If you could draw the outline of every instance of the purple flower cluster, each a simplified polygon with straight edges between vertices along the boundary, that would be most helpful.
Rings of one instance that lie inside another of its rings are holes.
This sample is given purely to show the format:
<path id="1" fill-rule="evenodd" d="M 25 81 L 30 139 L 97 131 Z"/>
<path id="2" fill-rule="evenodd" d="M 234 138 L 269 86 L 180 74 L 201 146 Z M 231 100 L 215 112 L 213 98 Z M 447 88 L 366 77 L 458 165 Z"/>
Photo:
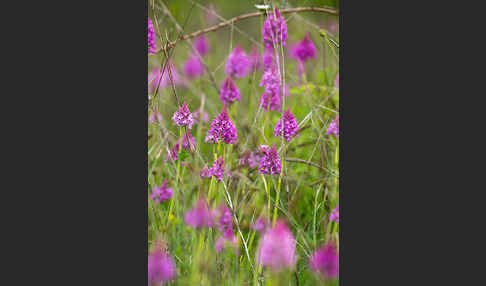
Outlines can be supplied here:
<path id="1" fill-rule="evenodd" d="M 310 39 L 308 35 L 305 35 L 302 41 L 299 42 L 293 46 L 290 52 L 291 57 L 295 58 L 301 62 L 303 63 L 304 62 L 312 58 L 316 58 L 316 49 L 313 43 Z"/>
<path id="2" fill-rule="evenodd" d="M 160 187 L 154 187 L 152 193 L 151 197 L 154 201 L 156 203 L 161 203 L 171 198 L 173 193 L 173 191 L 171 188 L 167 188 L 167 183 L 165 179 L 163 183 Z"/>
<path id="3" fill-rule="evenodd" d="M 260 242 L 257 252 L 257 260 L 260 265 L 267 266 L 274 272 L 278 272 L 282 270 L 291 268 L 295 265 L 296 259 L 295 247 L 296 243 L 292 233 L 283 221 L 277 221 L 276 225 L 272 229 L 268 229 L 264 234 Z"/>
<path id="4" fill-rule="evenodd" d="M 265 48 L 263 56 L 263 70 L 267 70 L 267 69 L 272 67 L 273 63 L 273 55 L 274 57 L 273 50 L 271 49 Z"/>
<path id="5" fill-rule="evenodd" d="M 222 157 L 219 157 L 214 163 L 212 167 L 208 168 L 207 166 L 205 167 L 201 170 L 201 177 L 211 178 L 213 176 L 219 181 L 223 180 L 224 172 L 225 174 L 224 169 L 225 169 L 223 165 L 224 162 Z M 228 176 L 228 171 L 227 174 Z"/>
<path id="6" fill-rule="evenodd" d="M 204 198 L 200 198 L 195 207 L 187 212 L 186 212 L 184 217 L 185 223 L 195 228 L 208 227 L 212 227 L 214 224 L 213 215 L 206 202 Z"/>
<path id="7" fill-rule="evenodd" d="M 175 265 L 173 260 L 166 252 L 162 250 L 160 246 L 156 246 L 155 249 L 150 252 L 148 258 L 148 279 L 149 285 L 160 285 L 170 281 L 174 278 L 176 272 Z"/>
<path id="8" fill-rule="evenodd" d="M 238 45 L 231 53 L 228 57 L 225 68 L 225 71 L 228 76 L 240 78 L 246 76 L 249 70 L 250 66 L 250 60 L 244 51 Z"/>
<path id="9" fill-rule="evenodd" d="M 193 124 L 194 124 L 194 120 L 192 116 L 192 113 L 190 113 L 186 102 L 185 101 L 178 111 L 175 112 L 172 118 L 177 126 L 188 126 L 189 129 L 191 129 Z"/>
<path id="10" fill-rule="evenodd" d="M 195 145 L 196 143 L 194 138 L 191 134 L 190 132 L 186 132 L 182 137 L 182 148 L 185 149 L 189 150 L 193 150 L 195 149 Z M 173 160 L 173 161 L 177 161 L 178 159 L 178 155 L 180 146 L 179 145 L 181 140 L 179 139 L 176 144 L 171 150 L 169 154 L 167 154 L 166 161 Z"/>
<path id="11" fill-rule="evenodd" d="M 149 117 L 149 122 L 152 124 L 156 122 L 157 121 L 161 122 L 162 120 L 162 116 L 158 111 L 154 110 L 154 112 L 153 110 Z"/>
<path id="12" fill-rule="evenodd" d="M 260 146 L 262 153 L 263 151 L 263 155 L 260 161 L 259 169 L 259 173 L 262 174 L 269 174 L 271 175 L 275 174 L 280 175 L 281 171 L 281 162 L 278 156 L 278 154 L 275 145 L 274 145 L 270 148 L 264 145 Z"/>
<path id="13" fill-rule="evenodd" d="M 339 137 L 339 114 L 330 124 L 326 132 L 326 135 L 331 135 L 332 133 L 335 137 Z"/>
<path id="14" fill-rule="evenodd" d="M 235 101 L 240 101 L 240 92 L 236 85 L 231 77 L 227 77 L 223 83 L 223 84 L 220 90 L 220 98 L 225 105 L 229 104 Z"/>
<path id="15" fill-rule="evenodd" d="M 278 9 L 275 9 L 275 14 L 273 13 L 267 16 L 266 20 L 264 21 L 263 30 L 263 38 L 264 44 L 266 48 L 273 48 L 274 44 L 279 44 L 280 42 L 282 46 L 286 46 L 286 40 L 288 39 L 287 28 L 284 16 L 283 18 L 280 13 Z"/>
<path id="16" fill-rule="evenodd" d="M 234 144 L 237 139 L 237 131 L 234 124 L 230 121 L 226 108 L 224 106 L 222 112 L 214 119 L 208 132 L 205 139 L 205 142 L 215 143 L 219 143 L 220 140 L 225 143 L 230 144 Z"/>
<path id="17" fill-rule="evenodd" d="M 244 166 L 251 168 L 259 166 L 260 161 L 263 154 L 261 150 L 257 149 L 256 151 L 252 152 L 247 150 L 239 160 L 239 163 Z"/>
<path id="18" fill-rule="evenodd" d="M 249 57 L 250 57 L 250 67 L 251 71 L 255 71 L 260 69 L 262 65 L 262 58 L 260 55 L 256 46 L 254 46 Z"/>
<path id="19" fill-rule="evenodd" d="M 339 223 L 339 206 L 336 206 L 331 212 L 329 219 L 330 221 L 334 221 L 338 223 Z"/>
<path id="20" fill-rule="evenodd" d="M 203 121 L 201 122 L 206 122 L 206 124 L 209 120 L 208 114 L 200 108 L 201 109 L 196 110 L 193 114 L 193 118 L 195 122 L 195 124 L 198 124 L 200 119 Z M 202 116 L 201 117 L 201 118 L 198 117 Z"/>
<path id="21" fill-rule="evenodd" d="M 204 34 L 200 36 L 194 41 L 194 46 L 195 48 L 201 56 L 205 56 L 207 53 L 209 49 L 209 46 L 206 38 Z"/>
<path id="22" fill-rule="evenodd" d="M 310 266 L 312 270 L 323 277 L 327 279 L 331 279 L 337 276 L 339 272 L 339 257 L 334 245 L 335 244 L 331 242 L 322 247 L 313 254 L 310 259 Z"/>
<path id="23" fill-rule="evenodd" d="M 156 38 L 153 24 L 150 18 L 148 18 L 148 52 L 152 54 L 155 54 L 156 52 Z"/>
<path id="24" fill-rule="evenodd" d="M 299 136 L 298 131 L 298 125 L 293 114 L 291 113 L 290 108 L 285 112 L 284 111 L 283 122 L 283 134 L 284 138 L 287 142 L 291 142 L 292 137 L 297 137 Z M 278 120 L 274 130 L 274 136 L 277 137 L 282 135 L 282 120 Z"/>
<path id="25" fill-rule="evenodd" d="M 156 89 L 160 81 L 160 88 L 163 88 L 170 84 L 170 79 L 169 72 L 169 68 L 175 85 L 180 83 L 179 76 L 172 61 L 171 61 L 167 67 L 166 68 L 163 74 L 162 75 L 162 70 L 161 68 L 155 69 L 151 72 L 148 78 L 148 82 L 149 92 L 152 92 Z"/>
<path id="26" fill-rule="evenodd" d="M 187 60 L 185 63 L 184 68 L 184 72 L 188 78 L 193 79 L 203 75 L 204 71 L 203 66 L 199 58 L 195 55 L 191 55 Z"/>
<path id="27" fill-rule="evenodd" d="M 263 86 L 265 90 L 264 91 L 260 98 L 260 104 L 265 110 L 269 110 L 280 111 L 280 81 L 276 66 L 272 64 L 272 66 L 268 68 L 264 71 L 260 82 L 260 86 Z"/>

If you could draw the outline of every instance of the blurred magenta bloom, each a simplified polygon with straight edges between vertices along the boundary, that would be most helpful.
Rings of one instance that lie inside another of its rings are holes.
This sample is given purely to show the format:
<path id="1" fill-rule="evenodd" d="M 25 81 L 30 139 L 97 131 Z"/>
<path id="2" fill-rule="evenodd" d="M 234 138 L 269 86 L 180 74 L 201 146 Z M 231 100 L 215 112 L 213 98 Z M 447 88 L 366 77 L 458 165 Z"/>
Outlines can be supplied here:
<path id="1" fill-rule="evenodd" d="M 153 124 L 154 122 L 155 124 L 156 120 L 160 122 L 162 121 L 162 116 L 158 111 L 154 110 L 154 112 L 153 110 L 149 117 L 149 123 Z"/>
<path id="2" fill-rule="evenodd" d="M 217 218 L 217 222 L 218 230 L 224 233 L 228 232 L 232 232 L 232 215 L 228 207 L 223 203 L 221 203 L 218 207 L 215 212 L 215 217 Z"/>
<path id="3" fill-rule="evenodd" d="M 224 105 L 226 105 L 235 101 L 240 101 L 240 92 L 236 85 L 232 79 L 231 77 L 227 77 L 223 83 L 220 90 L 220 98 L 222 101 Z"/>
<path id="4" fill-rule="evenodd" d="M 233 77 L 240 78 L 246 76 L 249 70 L 250 66 L 250 60 L 244 51 L 243 51 L 238 44 L 228 57 L 225 68 L 225 71 L 228 76 Z"/>
<path id="5" fill-rule="evenodd" d="M 239 252 L 238 249 L 238 243 L 236 235 L 233 234 L 233 232 L 228 232 L 226 233 L 225 233 L 221 236 L 218 239 L 215 245 L 215 250 L 218 252 L 222 251 L 222 249 L 226 246 L 230 246 L 234 248 L 237 256 Z"/>
<path id="6" fill-rule="evenodd" d="M 199 59 L 196 55 L 191 55 L 187 60 L 185 63 L 184 68 L 184 72 L 187 77 L 191 79 L 193 79 L 203 75 L 204 73 L 203 65 Z"/>
<path id="7" fill-rule="evenodd" d="M 172 197 L 173 191 L 171 188 L 167 188 L 167 183 L 165 179 L 163 183 L 160 187 L 154 187 L 152 193 L 151 197 L 154 201 L 156 203 L 161 203 L 168 199 L 169 199 Z"/>
<path id="8" fill-rule="evenodd" d="M 203 168 L 202 169 L 200 175 L 203 178 L 210 178 L 212 175 L 210 169 L 207 165 Z"/>
<path id="9" fill-rule="evenodd" d="M 334 86 L 337 88 L 339 88 L 339 72 L 336 76 L 334 83 Z"/>
<path id="10" fill-rule="evenodd" d="M 234 144 L 237 139 L 237 131 L 234 125 L 229 118 L 226 107 L 224 105 L 222 112 L 214 119 L 208 132 L 205 139 L 205 142 L 209 142 L 215 144 L 220 142 L 220 140 L 225 143 L 230 144 Z"/>
<path id="11" fill-rule="evenodd" d="M 334 221 L 338 223 L 339 223 L 339 205 L 338 205 L 331 211 L 330 218 L 329 216 L 330 221 Z"/>
<path id="12" fill-rule="evenodd" d="M 216 17 L 216 13 L 217 13 L 213 4 L 210 4 L 208 8 L 210 9 L 206 10 L 206 18 L 207 24 L 212 25 L 219 21 L 217 15 Z"/>
<path id="13" fill-rule="evenodd" d="M 195 228 L 208 227 L 212 227 L 214 223 L 213 222 L 213 217 L 211 212 L 204 198 L 200 198 L 195 207 L 187 212 L 186 212 L 184 217 L 185 223 Z"/>
<path id="14" fill-rule="evenodd" d="M 205 56 L 207 53 L 209 49 L 209 46 L 206 38 L 204 34 L 195 39 L 194 44 L 195 49 L 198 51 L 201 56 Z"/>
<path id="15" fill-rule="evenodd" d="M 285 112 L 284 111 L 283 122 L 283 134 L 284 138 L 287 142 L 291 142 L 292 137 L 297 137 L 299 136 L 298 131 L 298 125 L 293 114 L 291 113 L 290 108 Z M 277 137 L 282 135 L 282 120 L 278 120 L 274 130 L 274 136 Z"/>
<path id="16" fill-rule="evenodd" d="M 281 43 L 282 46 L 286 46 L 286 40 L 288 39 L 287 28 L 284 16 L 283 18 L 280 13 L 276 7 L 275 13 L 272 12 L 269 14 L 264 22 L 263 29 L 263 36 L 264 46 L 268 48 L 273 48 L 275 41 L 275 45 Z"/>
<path id="17" fill-rule="evenodd" d="M 310 266 L 312 270 L 326 279 L 330 279 L 334 278 L 338 275 L 339 271 L 339 257 L 335 247 L 334 243 L 330 242 L 322 247 L 313 254 L 310 259 Z"/>
<path id="18" fill-rule="evenodd" d="M 189 150 L 193 150 L 195 149 L 195 145 L 196 143 L 194 138 L 188 130 L 182 137 L 182 148 L 185 149 Z M 167 154 L 166 161 L 172 160 L 177 161 L 178 159 L 178 155 L 180 146 L 179 145 L 181 140 L 179 139 L 178 139 L 176 144 L 171 150 L 169 154 Z"/>
<path id="19" fill-rule="evenodd" d="M 273 63 L 273 50 L 271 49 L 265 48 L 263 58 L 263 70 L 267 70 L 268 68 L 272 67 Z"/>
<path id="20" fill-rule="evenodd" d="M 316 49 L 313 43 L 310 39 L 308 35 L 305 35 L 302 41 L 301 41 L 297 43 L 292 47 L 290 51 L 290 55 L 292 58 L 296 58 L 298 60 L 303 63 L 312 58 L 316 58 Z"/>
<path id="21" fill-rule="evenodd" d="M 261 265 L 269 267 L 273 272 L 278 272 L 284 269 L 288 269 L 293 268 L 296 262 L 296 257 L 295 248 L 296 242 L 291 231 L 288 228 L 284 221 L 277 221 L 276 225 L 273 228 L 266 230 L 260 242 L 257 252 L 257 260 Z"/>
<path id="22" fill-rule="evenodd" d="M 261 157 L 263 154 L 260 150 L 256 149 L 258 150 L 254 152 L 248 151 L 247 150 L 239 160 L 239 162 L 240 164 L 245 166 L 251 168 L 259 166 L 259 164 Z"/>
<path id="23" fill-rule="evenodd" d="M 280 91 L 279 89 L 276 91 L 271 91 L 273 90 L 265 91 L 263 92 L 260 98 L 260 104 L 266 111 L 271 110 L 276 111 L 280 111 Z"/>
<path id="24" fill-rule="evenodd" d="M 171 61 L 167 67 L 166 68 L 163 74 L 161 73 L 162 69 L 160 68 L 154 69 L 150 74 L 148 78 L 148 82 L 149 92 L 153 92 L 156 89 L 160 81 L 160 87 L 158 88 L 163 88 L 171 84 L 170 79 L 168 67 L 170 69 L 175 86 L 176 85 L 180 83 L 179 76 L 172 61 Z"/>
<path id="25" fill-rule="evenodd" d="M 332 133 L 335 137 L 339 137 L 339 114 L 330 124 L 326 132 L 326 135 L 331 135 Z"/>
<path id="26" fill-rule="evenodd" d="M 260 147 L 261 151 L 262 149 L 263 155 L 260 161 L 259 169 L 259 173 L 262 174 L 268 174 L 272 175 L 275 174 L 280 175 L 281 171 L 281 162 L 278 155 L 275 145 L 274 145 L 270 148 L 267 147 L 269 146 L 261 145 Z"/>
<path id="27" fill-rule="evenodd" d="M 261 69 L 262 65 L 262 58 L 260 55 L 258 51 L 258 47 L 254 45 L 250 55 L 250 67 L 251 71 L 253 71 Z"/>
<path id="28" fill-rule="evenodd" d="M 153 24 L 150 18 L 148 18 L 148 52 L 152 54 L 155 54 L 156 52 L 156 38 Z"/>
<path id="29" fill-rule="evenodd" d="M 253 230 L 258 231 L 260 232 L 265 230 L 270 224 L 270 222 L 266 219 L 263 217 L 259 217 L 254 223 L 251 227 Z"/>
<path id="30" fill-rule="evenodd" d="M 279 90 L 280 82 L 280 80 L 276 65 L 272 65 L 271 67 L 267 69 L 263 72 L 261 80 L 259 86 L 263 86 L 264 87 L 266 91 L 270 91 L 275 92 Z"/>
<path id="31" fill-rule="evenodd" d="M 208 114 L 204 111 L 200 109 L 198 109 L 193 113 L 193 117 L 196 124 L 198 124 L 200 119 L 199 117 L 201 116 L 201 121 L 207 123 L 209 120 Z"/>
<path id="32" fill-rule="evenodd" d="M 209 172 L 213 176 L 219 181 L 221 181 L 223 177 L 224 173 L 223 158 L 221 157 L 219 157 L 214 163 Z"/>
<path id="33" fill-rule="evenodd" d="M 148 259 L 148 281 L 149 285 L 160 285 L 170 281 L 174 278 L 176 273 L 175 264 L 172 258 L 164 251 L 158 246 L 149 254 Z"/>
<path id="34" fill-rule="evenodd" d="M 191 129 L 193 124 L 194 124 L 194 120 L 192 116 L 192 113 L 190 113 L 186 102 L 185 101 L 178 111 L 175 112 L 172 119 L 173 119 L 176 125 L 181 127 L 184 126 L 188 126 L 189 129 Z"/>

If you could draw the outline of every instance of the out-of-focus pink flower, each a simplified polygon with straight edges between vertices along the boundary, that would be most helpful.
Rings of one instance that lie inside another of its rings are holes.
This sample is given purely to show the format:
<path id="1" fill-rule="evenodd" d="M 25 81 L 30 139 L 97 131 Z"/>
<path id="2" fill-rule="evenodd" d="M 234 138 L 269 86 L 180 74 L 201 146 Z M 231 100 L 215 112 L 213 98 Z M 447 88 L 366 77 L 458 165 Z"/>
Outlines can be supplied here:
<path id="1" fill-rule="evenodd" d="M 148 259 L 148 279 L 149 285 L 160 285 L 170 281 L 174 278 L 176 273 L 175 264 L 173 260 L 166 252 L 162 250 L 160 246 L 156 246 L 149 254 Z"/>
<path id="2" fill-rule="evenodd" d="M 254 223 L 251 227 L 253 230 L 258 231 L 260 232 L 265 230 L 270 224 L 268 220 L 267 219 L 263 217 L 259 217 Z"/>
<path id="3" fill-rule="evenodd" d="M 204 73 L 203 65 L 199 59 L 196 55 L 191 55 L 187 60 L 184 66 L 184 72 L 187 77 L 191 79 L 193 79 L 202 76 Z"/>
<path id="4" fill-rule="evenodd" d="M 172 118 L 176 125 L 182 127 L 182 126 L 186 126 L 190 129 L 191 129 L 193 124 L 194 124 L 194 120 L 192 116 L 192 113 L 190 113 L 186 102 L 184 102 L 180 109 L 174 113 L 173 118 Z"/>
<path id="5" fill-rule="evenodd" d="M 209 45 L 206 38 L 204 34 L 200 36 L 196 38 L 196 39 L 194 42 L 194 46 L 201 56 L 205 56 L 207 54 L 209 47 Z"/>
<path id="6" fill-rule="evenodd" d="M 160 187 L 154 187 L 151 197 L 154 201 L 157 205 L 157 203 L 161 203 L 171 198 L 173 193 L 172 189 L 171 188 L 167 188 L 167 183 L 165 179 L 163 183 Z"/>
<path id="7" fill-rule="evenodd" d="M 312 270 L 326 279 L 331 279 L 336 277 L 339 273 L 339 257 L 335 247 L 334 243 L 331 242 L 323 246 L 312 255 L 310 259 L 310 267 Z"/>
<path id="8" fill-rule="evenodd" d="M 199 117 L 201 116 L 201 121 L 207 123 L 209 121 L 209 117 L 207 113 L 204 111 L 200 109 L 198 109 L 193 113 L 193 117 L 196 124 L 198 124 L 200 119 Z"/>
<path id="9" fill-rule="evenodd" d="M 156 52 L 156 38 L 153 24 L 150 18 L 148 18 L 148 52 L 151 54 L 155 54 Z"/>
<path id="10" fill-rule="evenodd" d="M 287 28 L 284 16 L 283 18 L 280 13 L 276 7 L 275 13 L 272 12 L 269 14 L 264 22 L 263 29 L 263 39 L 265 47 L 269 48 L 273 48 L 274 42 L 276 46 L 280 42 L 282 46 L 286 46 L 286 40 L 288 39 Z"/>
<path id="11" fill-rule="evenodd" d="M 330 221 L 334 221 L 338 223 L 339 223 L 339 205 L 337 205 L 331 212 L 329 219 Z"/>
<path id="12" fill-rule="evenodd" d="M 262 57 L 259 53 L 258 51 L 258 47 L 254 46 L 251 52 L 250 57 L 250 67 L 251 71 L 253 71 L 261 69 L 262 65 Z"/>
<path id="13" fill-rule="evenodd" d="M 305 35 L 302 41 L 301 41 L 297 43 L 292 47 L 290 51 L 290 55 L 291 57 L 296 59 L 303 63 L 312 58 L 316 58 L 316 51 L 315 47 L 313 43 L 310 39 L 308 35 Z"/>
<path id="14" fill-rule="evenodd" d="M 326 135 L 331 135 L 332 133 L 335 137 L 339 137 L 339 114 L 330 124 L 326 132 Z"/>
<path id="15" fill-rule="evenodd" d="M 244 51 L 239 47 L 241 46 L 237 46 L 231 53 L 228 57 L 225 68 L 226 75 L 239 78 L 246 76 L 248 72 L 250 65 L 250 60 Z"/>
<path id="16" fill-rule="evenodd" d="M 174 83 L 176 85 L 180 84 L 179 76 L 172 61 L 169 64 L 166 68 L 163 74 L 161 72 L 163 68 L 157 68 L 153 70 L 150 74 L 148 78 L 148 86 L 149 92 L 151 92 L 155 91 L 160 81 L 160 84 L 159 89 L 167 86 L 171 84 L 170 80 L 169 71 L 169 67 L 171 72 Z"/>
<path id="17" fill-rule="evenodd" d="M 298 131 L 298 125 L 293 114 L 290 111 L 290 107 L 288 110 L 284 112 L 283 121 L 283 135 L 286 141 L 289 142 L 291 141 L 292 137 L 297 137 L 299 136 Z M 277 123 L 274 130 L 274 136 L 277 137 L 282 135 L 282 119 L 280 119 Z"/>
<path id="18" fill-rule="evenodd" d="M 257 260 L 261 265 L 269 267 L 273 272 L 278 272 L 284 269 L 293 268 L 296 262 L 296 257 L 295 248 L 296 242 L 291 231 L 288 228 L 286 224 L 282 221 L 278 221 L 274 227 L 265 231 L 263 237 L 260 242 L 257 252 Z"/>
<path id="19" fill-rule="evenodd" d="M 152 112 L 149 117 L 149 123 L 153 124 L 154 122 L 155 124 L 156 120 L 160 122 L 162 121 L 162 115 L 156 110 L 152 111 Z"/>
<path id="20" fill-rule="evenodd" d="M 256 151 L 252 152 L 247 150 L 239 160 L 239 162 L 240 164 L 245 166 L 251 168 L 259 166 L 260 161 L 263 154 L 261 151 L 262 150 L 257 149 Z"/>
<path id="21" fill-rule="evenodd" d="M 227 105 L 234 102 L 235 101 L 240 101 L 240 92 L 236 85 L 232 79 L 231 77 L 227 77 L 223 83 L 221 88 L 220 91 L 220 98 L 224 105 Z"/>
<path id="22" fill-rule="evenodd" d="M 185 223 L 195 228 L 207 227 L 211 227 L 214 225 L 212 213 L 209 208 L 204 198 L 200 198 L 195 207 L 187 212 L 186 212 L 184 217 L 185 219 Z"/>
<path id="23" fill-rule="evenodd" d="M 208 25 L 212 25 L 217 23 L 218 22 L 218 18 L 216 15 L 216 10 L 213 4 L 211 4 L 210 3 L 209 8 L 206 13 L 206 20 Z"/>
<path id="24" fill-rule="evenodd" d="M 337 88 L 339 88 L 339 72 L 336 76 L 334 83 L 334 86 Z"/>

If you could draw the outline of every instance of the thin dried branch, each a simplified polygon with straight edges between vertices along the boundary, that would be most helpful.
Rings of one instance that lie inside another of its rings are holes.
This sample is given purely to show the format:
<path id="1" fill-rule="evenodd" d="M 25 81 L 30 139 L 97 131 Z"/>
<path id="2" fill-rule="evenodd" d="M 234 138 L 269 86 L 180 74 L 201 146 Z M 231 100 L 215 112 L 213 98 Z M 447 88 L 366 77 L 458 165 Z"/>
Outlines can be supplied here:
<path id="1" fill-rule="evenodd" d="M 209 32 L 215 31 L 227 25 L 231 25 L 235 22 L 245 19 L 256 17 L 263 15 L 266 12 L 256 12 L 242 15 L 230 19 L 208 28 L 201 30 L 195 32 L 184 36 L 179 38 L 172 42 L 170 42 L 165 45 L 158 50 L 157 53 L 167 49 L 175 46 L 179 41 L 190 39 Z M 301 12 L 311 11 L 316 12 L 321 12 L 335 15 L 339 15 L 339 11 L 325 8 L 313 7 L 297 7 L 299 8 L 283 9 L 279 11 L 281 14 Z"/>

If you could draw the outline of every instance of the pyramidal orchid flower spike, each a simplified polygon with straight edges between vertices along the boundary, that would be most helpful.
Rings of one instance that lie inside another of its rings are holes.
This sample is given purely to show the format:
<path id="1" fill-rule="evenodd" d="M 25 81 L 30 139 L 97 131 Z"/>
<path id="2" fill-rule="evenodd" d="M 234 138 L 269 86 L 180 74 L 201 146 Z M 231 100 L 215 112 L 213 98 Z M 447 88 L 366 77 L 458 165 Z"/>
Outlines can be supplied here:
<path id="1" fill-rule="evenodd" d="M 148 281 L 149 285 L 161 285 L 172 280 L 175 276 L 176 271 L 175 264 L 173 260 L 166 252 L 162 250 L 160 246 L 156 246 L 155 249 L 150 252 L 148 258 Z"/>
<path id="2" fill-rule="evenodd" d="M 156 52 L 156 36 L 154 30 L 154 26 L 150 18 L 148 18 L 148 50 L 149 54 L 155 54 Z"/>
<path id="3" fill-rule="evenodd" d="M 157 203 L 161 203 L 171 198 L 173 193 L 172 189 L 171 188 L 167 188 L 167 183 L 165 179 L 163 183 L 160 187 L 154 187 L 151 197 L 154 201 L 157 205 Z"/>
<path id="4" fill-rule="evenodd" d="M 321 276 L 326 279 L 332 279 L 338 276 L 339 272 L 339 256 L 336 250 L 334 243 L 331 242 L 323 246 L 313 254 L 310 258 L 310 267 L 313 271 Z"/>
<path id="5" fill-rule="evenodd" d="M 221 88 L 220 91 L 220 98 L 225 106 L 226 105 L 227 105 L 234 102 L 235 101 L 240 101 L 240 92 L 236 85 L 232 79 L 231 77 L 227 77 L 223 83 Z"/>
<path id="6" fill-rule="evenodd" d="M 221 157 L 219 157 L 214 163 L 209 172 L 210 172 L 210 174 L 216 178 L 216 180 L 220 181 L 223 179 L 224 173 L 223 158 Z"/>
<path id="7" fill-rule="evenodd" d="M 280 111 L 280 92 L 279 90 L 275 91 L 269 90 L 271 91 L 264 91 L 261 96 L 260 99 L 260 104 L 266 111 L 270 110 L 275 111 Z"/>
<path id="8" fill-rule="evenodd" d="M 331 134 L 335 136 L 335 137 L 339 137 L 339 114 L 330 124 L 326 132 L 326 135 L 331 135 Z"/>
<path id="9" fill-rule="evenodd" d="M 203 65 L 199 59 L 196 55 L 191 55 L 187 60 L 184 66 L 184 72 L 186 76 L 190 79 L 193 79 L 203 75 L 204 73 Z"/>
<path id="10" fill-rule="evenodd" d="M 228 57 L 225 68 L 226 75 L 232 77 L 241 78 L 247 75 L 250 67 L 250 60 L 244 51 L 238 45 L 231 53 Z"/>
<path id="11" fill-rule="evenodd" d="M 260 265 L 269 267 L 271 271 L 278 272 L 285 269 L 290 269 L 294 267 L 296 262 L 296 257 L 295 248 L 296 242 L 291 231 L 288 228 L 286 224 L 282 221 L 277 221 L 275 227 L 266 230 L 260 242 L 257 252 L 257 260 Z"/>
<path id="12" fill-rule="evenodd" d="M 263 153 L 263 155 L 260 161 L 259 169 L 259 173 L 262 174 L 267 174 L 271 175 L 275 174 L 280 175 L 281 171 L 281 162 L 276 149 L 275 145 L 274 145 L 270 148 L 267 147 L 269 146 L 261 145 L 260 148 Z"/>
<path id="13" fill-rule="evenodd" d="M 212 227 L 214 224 L 213 219 L 213 215 L 208 206 L 204 198 L 200 198 L 195 207 L 187 212 L 186 212 L 184 217 L 185 223 L 195 228 L 208 227 Z"/>
<path id="14" fill-rule="evenodd" d="M 275 12 L 276 13 L 270 12 L 263 24 L 263 38 L 264 46 L 268 48 L 273 48 L 274 44 L 281 44 L 282 46 L 286 46 L 286 41 L 288 40 L 287 27 L 284 16 L 283 18 L 280 13 L 276 7 Z"/>
<path id="15" fill-rule="evenodd" d="M 201 56 L 205 56 L 207 53 L 209 49 L 209 46 L 206 38 L 204 34 L 200 36 L 196 38 L 196 39 L 194 42 L 194 46 Z"/>
<path id="16" fill-rule="evenodd" d="M 310 39 L 308 35 L 305 35 L 302 41 L 299 42 L 293 46 L 290 52 L 290 56 L 298 60 L 303 63 L 310 59 L 315 58 L 316 56 L 316 49 L 313 43 Z"/>
<path id="17" fill-rule="evenodd" d="M 292 137 L 297 137 L 299 136 L 298 131 L 298 125 L 293 114 L 291 113 L 290 108 L 284 113 L 283 120 L 283 134 L 284 138 L 287 142 L 291 142 Z M 274 130 L 274 136 L 277 137 L 282 135 L 282 120 L 280 119 L 277 123 Z"/>
<path id="18" fill-rule="evenodd" d="M 222 112 L 214 119 L 208 132 L 205 139 L 205 142 L 216 144 L 220 142 L 220 140 L 225 143 L 230 144 L 234 144 L 237 139 L 237 131 L 234 125 L 229 118 L 226 107 L 223 108 Z"/>
<path id="19" fill-rule="evenodd" d="M 175 112 L 172 118 L 176 125 L 182 127 L 182 126 L 186 126 L 190 129 L 191 129 L 193 124 L 194 124 L 194 120 L 192 116 L 192 113 L 190 113 L 186 102 L 185 101 L 178 111 Z"/>

